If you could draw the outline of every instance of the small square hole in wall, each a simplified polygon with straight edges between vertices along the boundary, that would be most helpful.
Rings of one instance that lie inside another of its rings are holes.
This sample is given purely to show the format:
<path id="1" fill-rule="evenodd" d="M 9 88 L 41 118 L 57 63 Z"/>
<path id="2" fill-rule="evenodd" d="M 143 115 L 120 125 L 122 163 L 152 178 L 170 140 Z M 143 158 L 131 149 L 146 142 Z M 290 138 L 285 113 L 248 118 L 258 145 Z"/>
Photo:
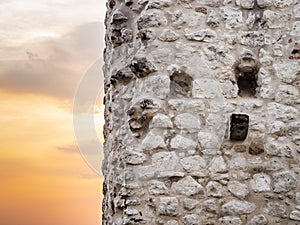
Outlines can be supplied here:
<path id="1" fill-rule="evenodd" d="M 249 116 L 245 114 L 233 114 L 231 115 L 230 132 L 230 140 L 241 141 L 245 140 L 247 136 L 248 132 L 249 122 Z"/>

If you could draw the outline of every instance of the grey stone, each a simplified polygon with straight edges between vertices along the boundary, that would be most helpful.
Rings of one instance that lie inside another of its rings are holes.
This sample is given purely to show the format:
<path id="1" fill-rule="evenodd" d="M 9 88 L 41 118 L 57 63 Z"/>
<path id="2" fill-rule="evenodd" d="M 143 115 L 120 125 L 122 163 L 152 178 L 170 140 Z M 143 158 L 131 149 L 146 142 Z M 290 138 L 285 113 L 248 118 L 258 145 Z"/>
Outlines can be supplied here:
<path id="1" fill-rule="evenodd" d="M 286 207 L 284 203 L 282 202 L 276 202 L 272 201 L 272 202 L 267 203 L 266 210 L 267 213 L 272 216 L 281 217 L 285 217 L 286 215 Z"/>
<path id="2" fill-rule="evenodd" d="M 229 191 L 235 196 L 241 199 L 243 199 L 248 196 L 249 192 L 248 186 L 245 184 L 241 183 L 237 181 L 229 181 L 227 186 Z"/>
<path id="3" fill-rule="evenodd" d="M 261 8 L 263 8 L 271 6 L 273 2 L 273 0 L 257 0 L 257 5 Z"/>
<path id="4" fill-rule="evenodd" d="M 265 10 L 263 13 L 263 19 L 266 21 L 269 28 L 283 28 L 288 20 L 288 16 L 284 13 L 276 12 L 269 10 Z"/>
<path id="5" fill-rule="evenodd" d="M 181 135 L 176 135 L 171 141 L 171 145 L 170 143 L 171 149 L 177 150 L 175 149 L 182 150 L 195 150 L 197 145 L 198 144 L 191 139 L 184 137 Z"/>
<path id="6" fill-rule="evenodd" d="M 240 31 L 238 34 L 238 39 L 240 44 L 247 46 L 256 47 L 260 46 L 264 46 L 265 44 L 265 32 L 263 31 Z"/>
<path id="7" fill-rule="evenodd" d="M 276 171 L 280 170 L 284 168 L 284 164 L 278 159 L 277 158 L 273 158 L 271 159 L 267 162 L 265 162 L 264 167 L 267 171 Z"/>
<path id="8" fill-rule="evenodd" d="M 158 212 L 161 215 L 172 216 L 176 216 L 178 213 L 179 203 L 177 198 L 175 197 L 162 197 L 159 199 Z"/>
<path id="9" fill-rule="evenodd" d="M 183 219 L 183 224 L 186 225 L 200 225 L 200 219 L 198 215 L 196 214 L 188 214 L 184 216 Z"/>
<path id="10" fill-rule="evenodd" d="M 162 137 L 151 132 L 144 138 L 144 140 L 142 142 L 142 148 L 145 150 L 162 149 L 166 148 L 166 144 L 163 138 Z"/>
<path id="11" fill-rule="evenodd" d="M 229 163 L 230 170 L 231 169 L 239 169 L 243 170 L 247 168 L 247 162 L 245 157 L 241 154 L 237 154 L 233 156 L 232 157 Z"/>
<path id="12" fill-rule="evenodd" d="M 194 209 L 199 203 L 199 201 L 194 199 L 186 198 L 184 198 L 183 201 L 183 205 L 185 209 L 190 210 Z"/>
<path id="13" fill-rule="evenodd" d="M 243 22 L 242 10 L 241 12 L 239 9 L 230 7 L 222 7 L 221 10 L 221 14 L 225 23 L 225 28 L 230 29 L 236 28 L 242 26 Z"/>
<path id="14" fill-rule="evenodd" d="M 196 132 L 200 129 L 201 126 L 200 121 L 197 117 L 192 114 L 188 113 L 182 113 L 184 114 L 180 114 L 174 118 L 174 123 L 176 126 L 178 128 L 182 130 L 187 130 L 189 133 Z"/>
<path id="15" fill-rule="evenodd" d="M 226 217 L 221 217 L 219 220 L 219 222 L 223 225 L 242 225 L 242 221 L 239 217 L 229 216 L 224 216 Z"/>
<path id="16" fill-rule="evenodd" d="M 268 133 L 273 134 L 280 136 L 281 136 L 285 133 L 286 127 L 285 123 L 281 121 L 272 121 L 269 125 L 268 129 Z"/>
<path id="17" fill-rule="evenodd" d="M 204 149 L 219 149 L 219 148 L 221 145 L 221 139 L 214 133 L 208 132 L 204 132 L 200 131 L 198 134 L 198 140 L 200 144 L 200 146 Z"/>
<path id="18" fill-rule="evenodd" d="M 164 183 L 160 181 L 155 180 L 148 182 L 149 188 L 148 187 L 149 194 L 156 195 L 161 195 L 166 194 L 168 193 L 168 189 Z"/>
<path id="19" fill-rule="evenodd" d="M 167 24 L 167 20 L 162 11 L 158 10 L 149 10 L 145 13 L 138 19 L 137 24 L 139 30 L 146 28 L 153 27 L 158 27 L 162 25 L 166 25 Z"/>
<path id="20" fill-rule="evenodd" d="M 300 211 L 298 210 L 293 210 L 290 214 L 289 218 L 293 220 L 300 221 Z"/>
<path id="21" fill-rule="evenodd" d="M 284 63 L 274 63 L 275 74 L 280 80 L 281 81 L 285 83 L 290 84 L 295 81 L 300 71 L 299 64 L 298 62 L 286 62 Z"/>
<path id="22" fill-rule="evenodd" d="M 218 14 L 217 14 L 215 10 L 211 10 L 208 15 L 207 18 L 206 22 L 207 24 L 208 25 L 214 28 L 219 26 L 220 22 L 220 18 Z"/>
<path id="23" fill-rule="evenodd" d="M 162 41 L 170 42 L 175 41 L 180 38 L 179 33 L 178 35 L 175 31 L 168 29 L 164 29 L 160 35 L 159 34 L 159 39 Z"/>
<path id="24" fill-rule="evenodd" d="M 211 98 L 215 98 L 219 96 L 220 91 L 219 87 L 218 82 L 212 79 L 197 79 L 193 81 L 192 96 L 195 98 L 206 98 L 210 99 Z"/>
<path id="25" fill-rule="evenodd" d="M 237 5 L 242 7 L 243 8 L 248 9 L 252 9 L 254 6 L 254 0 L 236 0 L 236 3 Z"/>
<path id="26" fill-rule="evenodd" d="M 217 35 L 215 31 L 210 29 L 205 29 L 195 32 L 187 32 L 185 35 L 185 37 L 189 40 L 204 42 L 213 42 L 217 37 Z"/>
<path id="27" fill-rule="evenodd" d="M 248 202 L 246 201 L 232 200 L 222 205 L 221 210 L 221 211 L 227 215 L 238 215 L 249 214 L 253 212 L 256 208 L 256 205 L 253 203 Z"/>
<path id="28" fill-rule="evenodd" d="M 152 120 L 149 127 L 152 128 L 173 128 L 173 125 L 171 120 L 170 117 L 164 114 L 161 114 L 159 113 L 155 115 Z"/>
<path id="29" fill-rule="evenodd" d="M 291 171 L 282 171 L 284 172 L 280 172 L 273 174 L 273 190 L 275 193 L 286 192 L 290 191 L 296 188 L 297 186 L 297 180 L 293 172 Z"/>
<path id="30" fill-rule="evenodd" d="M 204 206 L 202 207 L 206 210 L 205 211 L 213 213 L 216 213 L 218 209 L 218 207 L 216 199 L 207 199 L 209 200 L 205 200 L 202 205 Z"/>
<path id="31" fill-rule="evenodd" d="M 206 192 L 208 196 L 217 197 L 223 197 L 224 193 L 224 189 L 223 185 L 218 182 L 214 181 L 209 181 L 207 185 L 206 186 Z"/>
<path id="32" fill-rule="evenodd" d="M 268 220 L 267 219 L 264 215 L 260 214 L 261 215 L 256 215 L 251 218 L 249 222 L 246 223 L 246 225 L 266 225 L 268 224 Z"/>
<path id="33" fill-rule="evenodd" d="M 202 191 L 203 191 L 203 188 L 201 184 L 200 184 L 196 181 L 190 176 L 188 176 L 172 184 L 171 189 L 173 193 L 179 194 L 183 195 L 190 196 L 197 194 Z"/>
<path id="34" fill-rule="evenodd" d="M 159 152 L 152 155 L 152 165 L 155 167 L 155 171 L 158 172 L 163 172 L 168 171 L 175 172 L 179 172 L 179 159 L 175 152 Z"/>
<path id="35" fill-rule="evenodd" d="M 223 157 L 221 156 L 217 156 L 215 157 L 211 160 L 211 161 L 209 165 L 209 171 L 212 173 L 223 173 L 228 171 L 227 166 Z"/>
<path id="36" fill-rule="evenodd" d="M 262 173 L 258 173 L 260 174 L 255 174 L 254 173 L 253 178 L 250 182 L 251 187 L 254 192 L 266 192 L 271 190 L 270 186 L 271 182 L 271 179 L 269 175 Z"/>
<path id="37" fill-rule="evenodd" d="M 180 162 L 183 167 L 183 169 L 187 171 L 188 173 L 197 174 L 197 173 L 205 168 L 207 164 L 205 160 L 201 157 L 197 155 L 196 156 L 192 156 L 183 158 L 180 160 Z"/>
<path id="38" fill-rule="evenodd" d="M 171 220 L 167 221 L 166 225 L 179 225 L 179 223 L 175 220 Z"/>
<path id="39" fill-rule="evenodd" d="M 294 0 L 274 0 L 274 6 L 279 8 L 283 8 L 291 5 L 294 3 Z"/>
<path id="40" fill-rule="evenodd" d="M 149 9 L 153 8 L 160 9 L 164 7 L 168 7 L 171 6 L 171 5 L 173 1 L 174 0 L 151 0 L 150 2 L 149 0 L 148 7 Z"/>
<path id="41" fill-rule="evenodd" d="M 276 119 L 281 120 L 284 122 L 297 118 L 298 114 L 299 116 L 299 111 L 295 108 L 291 106 L 287 106 L 279 103 L 272 102 L 267 104 L 267 109 L 269 113 L 270 116 L 274 116 Z"/>
<path id="42" fill-rule="evenodd" d="M 152 76 L 141 79 L 137 82 L 137 87 L 138 93 L 143 93 L 143 95 L 147 96 L 156 97 L 161 99 L 165 99 L 168 95 L 170 91 L 170 80 L 169 76 L 157 75 L 156 76 Z"/>
<path id="43" fill-rule="evenodd" d="M 138 152 L 128 148 L 125 153 L 126 157 L 126 163 L 129 164 L 135 165 L 142 164 L 146 159 L 146 155 L 142 153 Z"/>
<path id="44" fill-rule="evenodd" d="M 291 85 L 279 85 L 275 96 L 275 101 L 279 103 L 284 104 L 290 105 L 294 104 L 299 97 L 299 93 L 298 88 Z"/>

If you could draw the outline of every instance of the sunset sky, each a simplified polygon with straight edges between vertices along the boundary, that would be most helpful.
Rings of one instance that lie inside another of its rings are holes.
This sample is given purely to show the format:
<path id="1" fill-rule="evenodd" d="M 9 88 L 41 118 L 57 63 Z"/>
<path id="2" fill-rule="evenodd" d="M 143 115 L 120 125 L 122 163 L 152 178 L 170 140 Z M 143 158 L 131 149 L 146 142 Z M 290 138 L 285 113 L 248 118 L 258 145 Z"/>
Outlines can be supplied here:
<path id="1" fill-rule="evenodd" d="M 103 23 L 105 15 L 105 0 L 0 0 L 0 111 L 1 115 L 0 120 L 1 131 L 0 138 L 1 147 L 0 158 L 0 224 L 7 225 L 100 225 L 101 177 L 95 171 L 100 164 L 101 159 L 99 141 L 103 141 L 101 135 L 102 121 L 101 86 L 102 77 L 101 66 L 104 28 Z M 83 95 L 96 97 L 100 93 L 95 109 L 93 102 L 78 101 L 82 108 L 76 110 L 73 120 L 73 103 Z M 98 136 L 89 133 L 92 117 Z M 84 83 L 86 78 L 94 79 L 93 86 L 89 87 L 91 83 Z M 78 142 L 82 147 L 85 154 L 81 154 L 77 146 Z M 75 137 L 73 130 L 73 126 L 79 131 Z M 96 165 L 90 162 L 91 159 L 100 162 Z M 72 121 L 77 121 L 75 127 Z M 99 151 L 94 151 L 95 145 Z M 99 90 L 95 92 L 97 86 Z M 87 89 L 87 93 L 82 92 Z"/>

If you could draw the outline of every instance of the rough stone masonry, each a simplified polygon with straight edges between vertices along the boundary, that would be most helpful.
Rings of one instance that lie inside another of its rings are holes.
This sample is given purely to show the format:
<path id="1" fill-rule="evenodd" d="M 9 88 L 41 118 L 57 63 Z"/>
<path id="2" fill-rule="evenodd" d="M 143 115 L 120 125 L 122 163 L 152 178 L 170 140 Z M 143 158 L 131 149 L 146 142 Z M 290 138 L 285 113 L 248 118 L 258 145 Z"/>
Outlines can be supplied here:
<path id="1" fill-rule="evenodd" d="M 300 4 L 296 0 L 110 0 L 107 3 L 105 65 L 105 138 L 103 171 L 104 177 L 103 225 L 137 224 L 180 225 L 300 225 L 300 122 L 299 118 L 300 102 L 299 96 L 300 76 Z"/>

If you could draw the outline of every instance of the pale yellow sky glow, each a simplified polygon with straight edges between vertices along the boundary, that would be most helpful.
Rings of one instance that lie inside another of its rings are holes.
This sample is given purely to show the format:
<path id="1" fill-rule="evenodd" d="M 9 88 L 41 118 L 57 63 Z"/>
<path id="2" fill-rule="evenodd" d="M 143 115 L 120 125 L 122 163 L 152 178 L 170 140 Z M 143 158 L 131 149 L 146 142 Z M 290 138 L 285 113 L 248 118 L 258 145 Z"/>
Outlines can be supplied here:
<path id="1" fill-rule="evenodd" d="M 6 225 L 101 225 L 101 186 L 102 178 L 90 168 L 78 150 L 74 136 L 72 106 L 77 87 L 88 69 L 96 60 L 102 57 L 104 29 L 103 23 L 106 9 L 105 0 L 4 0 L 0 0 L 0 111 L 1 115 L 0 122 L 1 129 L 0 134 L 1 145 L 0 150 L 0 223 Z M 90 129 L 84 122 L 86 118 L 94 117 L 95 123 L 99 138 L 103 141 L 101 135 L 103 123 L 101 100 L 94 111 L 84 110 L 76 115 L 83 120 L 82 130 Z M 88 144 L 93 143 L 95 138 L 87 135 L 80 137 Z M 90 151 L 89 156 L 95 160 L 99 161 L 99 156 Z M 102 76 L 101 67 L 96 67 L 95 76 Z"/>

